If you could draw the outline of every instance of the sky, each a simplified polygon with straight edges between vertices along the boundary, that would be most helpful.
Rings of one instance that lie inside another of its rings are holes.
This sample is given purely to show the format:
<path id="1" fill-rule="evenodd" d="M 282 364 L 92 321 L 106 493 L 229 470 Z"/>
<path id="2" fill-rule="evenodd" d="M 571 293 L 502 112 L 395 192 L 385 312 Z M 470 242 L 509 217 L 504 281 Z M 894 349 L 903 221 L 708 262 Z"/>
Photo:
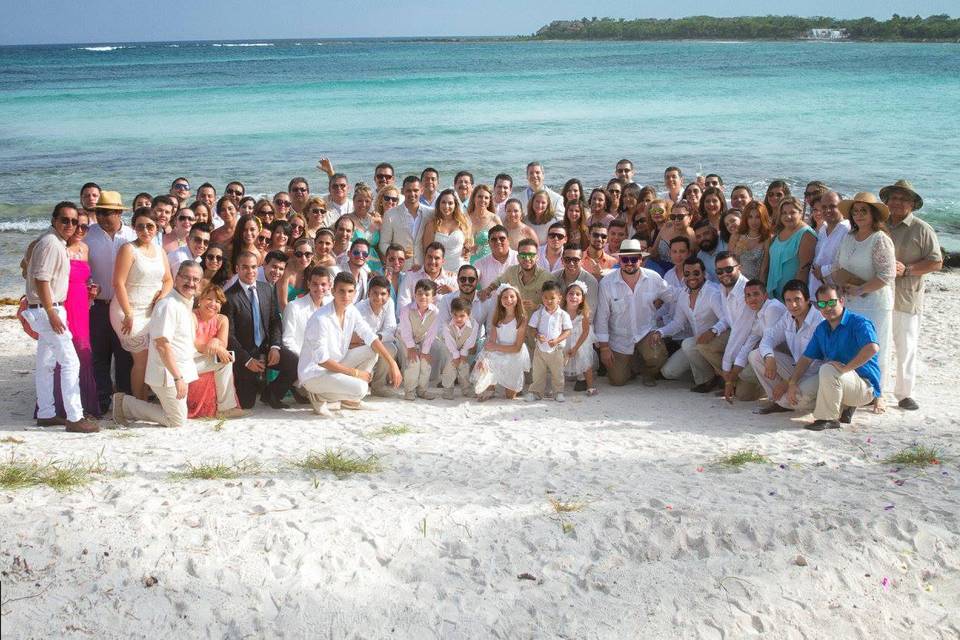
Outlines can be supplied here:
<path id="1" fill-rule="evenodd" d="M 693 15 L 733 16 L 748 15 L 820 15 L 844 18 L 868 16 L 886 20 L 894 13 L 905 15 L 960 14 L 956 0 L 727 0 L 720 2 L 682 0 L 658 1 L 566 0 L 531 1 L 517 0 L 394 0 L 388 3 L 371 0 L 206 0 L 2 0 L 4 17 L 0 24 L 0 45 L 68 43 L 101 43 L 145 41 L 359 37 L 529 35 L 550 21 L 594 16 L 620 18 L 675 18 Z"/>

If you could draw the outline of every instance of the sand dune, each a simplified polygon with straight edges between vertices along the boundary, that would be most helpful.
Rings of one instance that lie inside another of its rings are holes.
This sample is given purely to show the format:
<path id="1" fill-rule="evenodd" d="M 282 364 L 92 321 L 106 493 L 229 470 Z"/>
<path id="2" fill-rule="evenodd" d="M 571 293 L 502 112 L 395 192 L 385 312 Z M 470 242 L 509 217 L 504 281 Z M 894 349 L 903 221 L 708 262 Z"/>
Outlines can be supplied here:
<path id="1" fill-rule="evenodd" d="M 46 487 L 0 491 L 3 637 L 570 638 L 957 638 L 960 634 L 960 495 L 957 464 L 960 403 L 956 390 L 960 275 L 937 275 L 929 286 L 918 413 L 892 409 L 882 417 L 858 414 L 850 429 L 813 434 L 800 428 L 803 418 L 753 416 L 747 407 L 690 394 L 682 384 L 613 389 L 603 384 L 596 398 L 571 393 L 567 404 L 372 401 L 379 411 L 358 412 L 333 421 L 317 420 L 306 409 L 264 410 L 215 430 L 215 422 L 195 422 L 183 430 L 129 429 L 84 436 L 26 427 L 32 406 L 32 348 L 11 319 L 0 320 L 0 384 L 4 389 L 0 435 L 24 441 L 0 444 L 2 458 L 101 460 L 108 468 L 85 487 L 62 494 Z M 380 457 L 381 472 L 343 477 L 299 470 L 290 461 L 324 448 Z M 188 463 L 242 461 L 263 467 L 235 480 L 172 480 Z M 882 459 L 916 442 L 946 451 L 942 464 L 919 469 L 881 463 Z M 716 464 L 721 455 L 752 448 L 772 461 L 733 469 Z M 410 433 L 377 437 L 384 425 L 406 425 Z"/>

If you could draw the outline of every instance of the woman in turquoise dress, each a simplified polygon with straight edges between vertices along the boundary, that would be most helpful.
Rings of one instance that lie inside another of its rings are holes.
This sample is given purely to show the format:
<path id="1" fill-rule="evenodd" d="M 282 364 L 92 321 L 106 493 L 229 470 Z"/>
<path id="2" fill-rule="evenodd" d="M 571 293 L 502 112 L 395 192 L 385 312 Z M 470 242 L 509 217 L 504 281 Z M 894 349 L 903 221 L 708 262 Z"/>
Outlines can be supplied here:
<path id="1" fill-rule="evenodd" d="M 480 184 L 475 187 L 469 199 L 467 213 L 471 226 L 474 231 L 474 247 L 470 257 L 470 263 L 474 264 L 491 253 L 488 237 L 489 229 L 496 225 L 502 224 L 498 216 L 491 210 L 493 198 L 491 189 L 488 185 Z"/>
<path id="2" fill-rule="evenodd" d="M 795 279 L 807 282 L 816 247 L 817 237 L 813 229 L 803 222 L 803 203 L 794 197 L 786 197 L 779 203 L 778 230 L 770 246 L 768 255 L 769 263 L 767 274 L 767 290 L 770 298 L 781 299 L 783 287 L 788 281 Z"/>
<path id="3" fill-rule="evenodd" d="M 353 197 L 354 211 L 350 216 L 356 225 L 352 239 L 365 238 L 369 243 L 369 253 L 367 265 L 377 273 L 383 273 L 383 265 L 377 250 L 380 238 L 380 230 L 386 207 L 383 197 L 378 197 L 375 208 L 371 209 L 373 202 L 373 194 L 369 186 L 362 182 L 355 185 Z M 380 196 L 384 195 L 383 191 Z"/>

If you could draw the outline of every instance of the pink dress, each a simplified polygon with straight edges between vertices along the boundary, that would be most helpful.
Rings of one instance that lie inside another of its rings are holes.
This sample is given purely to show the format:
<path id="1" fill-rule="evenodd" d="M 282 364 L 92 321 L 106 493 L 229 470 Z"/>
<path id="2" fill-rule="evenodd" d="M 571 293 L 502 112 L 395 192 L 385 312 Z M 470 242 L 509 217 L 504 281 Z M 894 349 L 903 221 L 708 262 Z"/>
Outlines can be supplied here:
<path id="1" fill-rule="evenodd" d="M 218 409 L 214 371 L 208 371 L 199 374 L 199 378 L 188 385 L 187 405 L 189 418 L 206 417 L 215 417 Z M 209 341 L 217 336 L 219 313 L 206 321 L 202 321 L 197 314 L 196 342 L 199 349 L 204 347 Z"/>

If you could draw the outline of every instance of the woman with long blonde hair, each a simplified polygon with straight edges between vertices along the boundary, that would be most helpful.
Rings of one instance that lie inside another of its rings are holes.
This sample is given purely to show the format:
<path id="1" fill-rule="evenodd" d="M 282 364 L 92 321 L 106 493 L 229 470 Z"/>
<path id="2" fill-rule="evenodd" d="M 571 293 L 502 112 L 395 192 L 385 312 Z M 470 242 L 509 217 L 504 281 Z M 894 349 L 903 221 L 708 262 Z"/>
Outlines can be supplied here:
<path id="1" fill-rule="evenodd" d="M 444 269 L 454 272 L 458 271 L 459 267 L 467 262 L 466 258 L 474 246 L 474 242 L 470 223 L 460 206 L 459 198 L 453 189 L 446 189 L 439 194 L 437 201 L 437 205 L 433 218 L 423 223 L 426 225 L 421 243 L 421 251 L 425 252 L 427 247 L 435 240 L 443 245 L 445 250 Z"/>

